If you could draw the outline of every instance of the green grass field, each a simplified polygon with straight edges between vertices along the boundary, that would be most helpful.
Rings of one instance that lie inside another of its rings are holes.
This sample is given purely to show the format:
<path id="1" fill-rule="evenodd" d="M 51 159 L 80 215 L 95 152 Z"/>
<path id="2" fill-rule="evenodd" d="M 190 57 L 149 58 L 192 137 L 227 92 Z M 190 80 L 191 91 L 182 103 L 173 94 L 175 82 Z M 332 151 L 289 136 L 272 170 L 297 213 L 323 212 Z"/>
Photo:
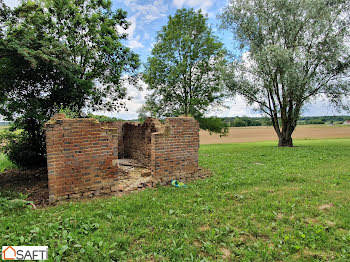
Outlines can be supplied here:
<path id="1" fill-rule="evenodd" d="M 5 154 L 0 153 L 0 173 L 7 169 L 10 169 L 15 167 L 15 165 L 10 161 L 8 159 Z"/>
<path id="2" fill-rule="evenodd" d="M 4 125 L 0 125 L 0 132 L 2 132 L 4 130 L 9 129 L 10 126 Z"/>
<path id="3" fill-rule="evenodd" d="M 333 140 L 313 140 L 295 141 L 296 148 L 277 148 L 273 142 L 212 145 L 200 146 L 200 166 L 212 169 L 213 177 L 189 183 L 186 189 L 163 187 L 152 189 L 118 198 L 97 199 L 86 201 L 65 203 L 45 209 L 34 210 L 28 209 L 10 209 L 0 204 L 0 245 L 48 245 L 50 260 L 81 261 L 279 261 L 350 261 L 350 139 L 337 139 Z"/>
<path id="4" fill-rule="evenodd" d="M 5 154 L 4 154 L 0 152 L 0 173 L 4 171 L 5 170 L 10 169 L 15 167 L 15 165 L 10 161 L 8 159 Z M 0 133 L 9 128 L 9 126 L 4 126 L 0 125 Z M 18 132 L 17 130 L 16 132 Z"/>

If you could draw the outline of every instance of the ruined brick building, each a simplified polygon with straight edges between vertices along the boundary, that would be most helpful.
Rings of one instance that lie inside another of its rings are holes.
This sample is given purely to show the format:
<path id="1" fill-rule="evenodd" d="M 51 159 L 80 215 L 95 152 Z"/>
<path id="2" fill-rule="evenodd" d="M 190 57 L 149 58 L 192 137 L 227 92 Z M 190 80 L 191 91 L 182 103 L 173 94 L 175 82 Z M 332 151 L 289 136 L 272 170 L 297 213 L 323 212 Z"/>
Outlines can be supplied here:
<path id="1" fill-rule="evenodd" d="M 94 119 L 89 118 L 77 119 L 67 119 L 64 114 L 56 114 L 46 125 L 49 197 L 51 202 L 68 198 L 77 198 L 105 193 L 113 194 L 115 192 L 130 190 L 147 185 L 165 184 L 174 179 L 185 180 L 197 177 L 198 169 L 199 126 L 197 121 L 190 117 L 167 118 L 164 124 L 160 123 L 157 119 L 149 118 L 143 123 L 121 121 L 101 123 Z"/>

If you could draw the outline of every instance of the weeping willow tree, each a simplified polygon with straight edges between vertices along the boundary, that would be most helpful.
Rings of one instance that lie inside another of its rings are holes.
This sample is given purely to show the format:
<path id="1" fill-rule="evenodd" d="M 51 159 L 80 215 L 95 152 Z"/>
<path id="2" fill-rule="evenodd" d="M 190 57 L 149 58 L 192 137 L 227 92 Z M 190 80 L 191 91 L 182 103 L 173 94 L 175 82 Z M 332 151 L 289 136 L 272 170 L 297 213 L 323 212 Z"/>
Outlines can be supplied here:
<path id="1" fill-rule="evenodd" d="M 350 2 L 341 0 L 332 1 L 318 0 L 231 0 L 221 15 L 222 28 L 230 30 L 245 52 L 242 58 L 232 63 L 227 71 L 226 78 L 226 85 L 232 94 L 243 96 L 250 105 L 255 105 L 261 111 L 270 117 L 274 128 L 279 139 L 279 146 L 293 146 L 292 135 L 297 125 L 297 121 L 304 105 L 313 99 L 321 96 L 328 99 L 340 108 L 347 108 L 346 99 L 349 95 L 350 86 L 349 69 L 349 44 L 350 12 Z"/>

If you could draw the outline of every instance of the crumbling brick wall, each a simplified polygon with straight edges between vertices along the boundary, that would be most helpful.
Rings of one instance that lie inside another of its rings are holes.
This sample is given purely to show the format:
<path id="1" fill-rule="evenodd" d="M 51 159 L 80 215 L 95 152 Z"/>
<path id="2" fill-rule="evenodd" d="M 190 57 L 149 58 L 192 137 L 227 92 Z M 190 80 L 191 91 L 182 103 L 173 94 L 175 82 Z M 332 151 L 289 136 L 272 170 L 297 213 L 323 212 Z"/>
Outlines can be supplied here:
<path id="1" fill-rule="evenodd" d="M 174 179 L 185 180 L 194 177 L 198 171 L 198 160 L 199 138 L 199 125 L 197 121 L 190 117 L 183 117 L 179 118 L 167 118 L 165 125 L 160 132 L 152 133 L 151 154 L 151 161 L 152 175 L 155 183 L 165 184 Z"/>
<path id="2" fill-rule="evenodd" d="M 124 121 L 114 121 L 112 122 L 101 122 L 101 127 L 108 128 L 117 129 L 117 133 L 118 147 L 118 158 L 124 158 L 124 149 L 123 130 L 123 125 L 130 122 Z"/>
<path id="3" fill-rule="evenodd" d="M 158 131 L 160 123 L 155 119 L 149 118 L 143 123 L 125 123 L 123 126 L 123 132 L 124 154 L 123 154 L 125 158 L 129 158 L 137 160 L 142 164 L 146 166 L 150 166 L 151 162 L 151 134 Z"/>
<path id="4" fill-rule="evenodd" d="M 197 121 L 190 117 L 166 119 L 164 126 L 158 120 L 149 118 L 143 124 L 128 122 L 101 123 L 94 119 L 67 119 L 63 114 L 57 114 L 46 125 L 47 157 L 50 202 L 66 198 L 76 198 L 103 193 L 110 193 L 119 191 L 119 181 L 127 175 L 118 166 L 118 156 L 133 158 L 150 168 L 153 182 L 164 184 L 173 179 L 185 180 L 196 177 L 198 169 L 199 126 Z"/>
<path id="5" fill-rule="evenodd" d="M 116 187 L 118 183 L 118 169 L 117 165 L 118 151 L 117 129 L 109 128 L 103 128 L 97 120 L 93 119 L 67 119 L 62 115 L 57 115 L 46 124 L 47 153 L 48 169 L 48 181 L 50 202 L 66 198 L 77 198 L 88 195 L 116 191 Z"/>

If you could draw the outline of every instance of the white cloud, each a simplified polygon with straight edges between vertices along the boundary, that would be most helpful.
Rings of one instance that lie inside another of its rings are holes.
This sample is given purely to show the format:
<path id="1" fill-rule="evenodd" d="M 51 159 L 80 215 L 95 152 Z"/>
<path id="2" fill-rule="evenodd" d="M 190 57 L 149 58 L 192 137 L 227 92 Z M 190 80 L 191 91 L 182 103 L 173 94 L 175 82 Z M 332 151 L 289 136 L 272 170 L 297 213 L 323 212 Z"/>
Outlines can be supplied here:
<path id="1" fill-rule="evenodd" d="M 138 109 L 139 109 L 144 105 L 145 101 L 145 96 L 151 92 L 146 89 L 147 85 L 143 82 L 141 84 L 143 88 L 142 92 L 132 85 L 128 83 L 126 83 L 126 87 L 128 91 L 128 95 L 132 97 L 132 100 L 127 100 L 126 103 L 126 109 L 124 109 L 119 112 L 95 112 L 95 113 L 123 119 L 127 120 L 136 119 L 138 118 Z"/>
<path id="2" fill-rule="evenodd" d="M 321 116 L 340 115 L 347 115 L 350 113 L 343 110 L 337 110 L 337 109 L 334 105 L 330 103 L 328 99 L 321 95 L 321 96 L 318 97 L 313 99 L 308 103 L 304 105 L 303 109 L 301 114 L 304 116 Z"/>
<path id="3" fill-rule="evenodd" d="M 142 83 L 143 91 L 138 90 L 133 85 L 127 84 L 128 93 L 132 98 L 132 100 L 126 102 L 126 106 L 127 110 L 122 110 L 119 112 L 94 112 L 101 114 L 128 120 L 138 118 L 138 110 L 144 105 L 145 101 L 145 96 L 151 92 L 146 89 L 146 84 Z M 254 110 L 254 107 L 248 106 L 242 96 L 238 96 L 233 99 L 226 99 L 224 104 L 229 108 L 215 108 L 211 109 L 207 116 L 230 117 L 239 116 L 258 117 L 263 115 L 261 113 Z M 340 112 L 336 111 L 333 106 L 326 101 L 322 98 L 319 98 L 314 100 L 309 104 L 305 106 L 302 115 L 305 116 L 315 116 L 338 115 L 347 115 L 348 113 L 344 111 Z"/>
<path id="4" fill-rule="evenodd" d="M 202 9 L 202 11 L 207 13 L 209 8 L 213 5 L 214 1 L 212 0 L 173 0 L 173 5 L 177 8 L 181 8 L 185 6 L 201 9 Z"/>
<path id="5" fill-rule="evenodd" d="M 187 0 L 173 0 L 173 4 L 178 8 L 182 8 L 184 4 L 186 1 Z"/>
<path id="6" fill-rule="evenodd" d="M 12 7 L 18 6 L 20 3 L 20 1 L 18 0 L 4 0 L 4 2 L 7 6 Z"/>
<path id="7" fill-rule="evenodd" d="M 166 16 L 165 14 L 168 10 L 168 5 L 163 3 L 163 0 L 157 0 L 153 2 L 147 3 L 138 4 L 138 0 L 130 0 L 123 3 L 127 6 L 132 10 L 133 16 L 128 19 L 131 24 L 129 28 L 125 32 L 129 35 L 128 38 L 127 46 L 133 49 L 142 48 L 145 46 L 140 42 L 140 36 L 134 37 L 135 31 L 139 31 L 140 33 L 140 28 L 142 28 L 144 24 L 148 24 L 161 17 Z M 149 33 L 144 33 L 144 40 L 150 39 Z"/>
<path id="8" fill-rule="evenodd" d="M 135 15 L 133 16 L 126 20 L 129 20 L 127 21 L 131 23 L 128 29 L 126 30 L 125 31 L 131 39 L 132 37 L 133 39 L 134 34 L 137 24 L 136 19 L 138 18 Z"/>
<path id="9" fill-rule="evenodd" d="M 125 30 L 123 28 L 119 27 L 118 28 L 118 32 L 121 33 L 127 33 L 128 35 L 128 40 L 126 45 L 130 48 L 133 49 L 142 48 L 144 47 L 142 43 L 140 41 L 140 37 L 139 35 L 135 36 L 135 32 L 137 24 L 137 16 L 135 15 L 126 20 L 131 23 L 130 24 L 129 28 Z"/>
<path id="10" fill-rule="evenodd" d="M 127 44 L 127 46 L 131 48 L 132 49 L 143 48 L 144 46 L 140 41 L 140 35 L 138 35 L 134 37 L 134 35 L 133 33 L 130 39 Z"/>
<path id="11" fill-rule="evenodd" d="M 131 40 L 129 40 L 127 44 L 128 47 L 132 49 L 142 48 L 144 47 L 142 43 L 137 40 L 133 39 Z"/>
<path id="12" fill-rule="evenodd" d="M 258 111 L 255 111 L 253 106 L 248 106 L 243 97 L 242 96 L 238 96 L 233 99 L 227 99 L 224 104 L 229 108 L 212 109 L 208 115 L 208 116 L 229 117 L 240 116 L 259 117 L 264 115 Z M 304 106 L 301 115 L 304 116 L 323 116 L 344 115 L 348 115 L 349 113 L 345 111 L 339 111 L 328 101 L 323 98 L 318 98 L 313 100 L 309 103 Z"/>
<path id="13" fill-rule="evenodd" d="M 129 1 L 123 3 L 129 7 L 132 11 L 136 13 L 136 15 L 142 22 L 143 23 L 150 23 L 157 19 L 161 17 L 166 16 L 165 14 L 168 10 L 168 5 L 163 2 L 163 0 L 150 1 L 152 2 L 146 4 L 144 3 L 139 4 L 138 5 L 137 0 L 133 0 Z"/>
<path id="14" fill-rule="evenodd" d="M 251 117 L 255 116 L 259 116 L 262 115 L 258 112 L 254 111 L 254 107 L 250 106 L 247 105 L 242 96 L 238 96 L 233 99 L 226 99 L 224 103 L 224 105 L 229 108 L 215 108 L 211 109 L 209 114 L 207 115 L 210 116 L 226 117 L 243 116 L 247 116 Z"/>

